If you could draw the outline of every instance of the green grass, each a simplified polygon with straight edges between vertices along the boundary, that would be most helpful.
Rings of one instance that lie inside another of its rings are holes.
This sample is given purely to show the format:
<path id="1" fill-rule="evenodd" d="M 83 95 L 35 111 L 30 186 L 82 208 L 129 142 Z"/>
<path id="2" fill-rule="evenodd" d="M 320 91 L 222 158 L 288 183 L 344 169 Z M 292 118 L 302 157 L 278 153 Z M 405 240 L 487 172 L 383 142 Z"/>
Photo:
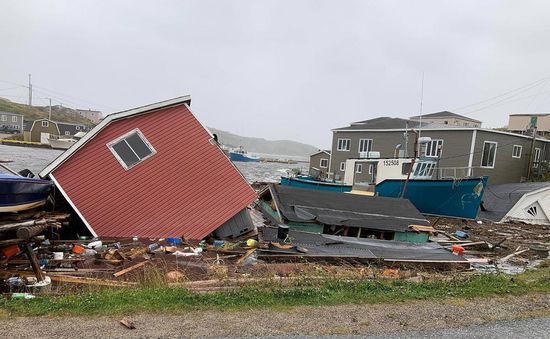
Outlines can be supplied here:
<path id="1" fill-rule="evenodd" d="M 249 286 L 235 291 L 201 294 L 193 293 L 181 288 L 157 287 L 111 290 L 103 290 L 63 296 L 40 296 L 31 300 L 1 299 L 0 310 L 5 314 L 16 316 L 67 315 L 104 315 L 155 312 L 175 313 L 205 309 L 229 310 L 263 308 L 281 308 L 305 305 L 323 305 L 400 302 L 410 300 L 428 300 L 452 298 L 471 298 L 510 294 L 515 295 L 537 292 L 550 293 L 550 268 L 546 267 L 535 271 L 516 276 L 498 275 L 478 275 L 467 277 L 455 277 L 449 280 L 416 283 L 399 280 L 357 280 L 351 281 L 327 279 L 320 281 L 312 281 L 302 280 L 286 286 L 278 284 Z"/>

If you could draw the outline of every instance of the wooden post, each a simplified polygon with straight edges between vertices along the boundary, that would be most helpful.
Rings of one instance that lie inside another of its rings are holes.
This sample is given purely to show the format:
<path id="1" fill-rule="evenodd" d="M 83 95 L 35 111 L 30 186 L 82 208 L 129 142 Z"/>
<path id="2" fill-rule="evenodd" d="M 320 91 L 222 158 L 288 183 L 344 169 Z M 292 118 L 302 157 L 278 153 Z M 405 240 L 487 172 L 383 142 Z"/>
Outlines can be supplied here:
<path id="1" fill-rule="evenodd" d="M 32 247 L 27 243 L 25 243 L 24 248 L 32 267 L 33 271 L 34 272 L 36 277 L 39 282 L 44 280 L 44 275 L 40 268 L 37 257 L 33 251 Z"/>

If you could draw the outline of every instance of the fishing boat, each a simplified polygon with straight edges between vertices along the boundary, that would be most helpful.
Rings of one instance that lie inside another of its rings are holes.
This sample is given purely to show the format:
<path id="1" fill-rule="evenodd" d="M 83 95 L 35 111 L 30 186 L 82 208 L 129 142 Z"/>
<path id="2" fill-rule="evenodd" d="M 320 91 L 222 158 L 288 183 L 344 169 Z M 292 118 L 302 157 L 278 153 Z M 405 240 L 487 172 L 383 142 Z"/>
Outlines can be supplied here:
<path id="1" fill-rule="evenodd" d="M 0 173 L 0 212 L 17 212 L 33 208 L 39 207 L 45 204 L 48 197 L 53 187 L 52 182 L 36 178 L 30 178 L 12 174 Z"/>
<path id="2" fill-rule="evenodd" d="M 304 188 L 314 189 L 326 191 L 341 192 L 350 192 L 352 189 L 352 185 L 347 185 L 342 183 L 336 182 L 331 182 L 318 179 L 312 176 L 302 175 L 281 177 L 280 183 L 281 185 L 297 187 Z"/>
<path id="3" fill-rule="evenodd" d="M 242 146 L 237 149 L 232 150 L 229 152 L 229 156 L 231 161 L 244 162 L 259 162 L 261 159 L 259 157 L 248 154 L 243 148 Z"/>
<path id="4" fill-rule="evenodd" d="M 65 150 L 69 148 L 78 141 L 78 140 L 71 138 L 62 138 L 56 139 L 52 138 L 48 138 L 48 141 L 52 149 L 61 149 Z"/>

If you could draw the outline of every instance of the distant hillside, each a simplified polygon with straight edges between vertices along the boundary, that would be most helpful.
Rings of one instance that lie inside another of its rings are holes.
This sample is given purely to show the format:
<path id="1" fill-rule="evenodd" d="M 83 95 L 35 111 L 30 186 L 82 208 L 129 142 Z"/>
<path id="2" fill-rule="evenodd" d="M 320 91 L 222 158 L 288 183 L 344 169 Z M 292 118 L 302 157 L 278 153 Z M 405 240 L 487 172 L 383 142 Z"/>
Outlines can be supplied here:
<path id="1" fill-rule="evenodd" d="M 3 98 L 0 98 L 0 111 L 14 112 L 15 113 L 24 114 L 24 121 L 32 121 L 43 118 L 47 118 L 49 107 L 47 106 L 34 106 L 30 107 L 25 104 L 19 104 Z M 52 120 L 73 123 L 80 123 L 89 126 L 93 124 L 90 121 L 77 115 L 76 111 L 70 108 L 59 106 L 52 106 Z"/>
<path id="2" fill-rule="evenodd" d="M 316 152 L 318 148 L 314 146 L 293 141 L 285 140 L 280 140 L 272 141 L 261 138 L 245 137 L 233 134 L 232 133 L 208 127 L 211 132 L 217 134 L 219 142 L 225 145 L 233 147 L 243 146 L 245 150 L 252 152 L 261 153 L 285 155 L 298 156 L 308 156 Z"/>

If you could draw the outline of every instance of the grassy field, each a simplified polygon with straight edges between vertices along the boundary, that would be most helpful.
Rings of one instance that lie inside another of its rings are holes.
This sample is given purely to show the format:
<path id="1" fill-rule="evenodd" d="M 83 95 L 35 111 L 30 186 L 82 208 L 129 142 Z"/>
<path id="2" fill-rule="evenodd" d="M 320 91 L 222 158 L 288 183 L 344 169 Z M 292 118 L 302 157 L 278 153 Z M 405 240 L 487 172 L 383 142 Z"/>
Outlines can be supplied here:
<path id="1" fill-rule="evenodd" d="M 190 292 L 182 288 L 158 287 L 143 287 L 132 289 L 108 289 L 61 296 L 38 296 L 32 300 L 10 299 L 1 299 L 0 308 L 5 315 L 22 316 L 103 315 L 163 312 L 174 313 L 204 309 L 232 310 L 258 308 L 281 308 L 304 305 L 329 305 L 361 303 L 391 303 L 412 300 L 430 300 L 452 298 L 474 298 L 510 294 L 515 295 L 550 292 L 550 267 L 544 267 L 537 270 L 514 276 L 502 275 L 489 275 L 457 276 L 442 280 L 418 283 L 399 280 L 338 280 L 329 278 L 315 281 L 305 279 L 294 282 L 290 285 L 281 285 L 276 283 L 246 286 L 238 290 L 203 294 Z"/>

